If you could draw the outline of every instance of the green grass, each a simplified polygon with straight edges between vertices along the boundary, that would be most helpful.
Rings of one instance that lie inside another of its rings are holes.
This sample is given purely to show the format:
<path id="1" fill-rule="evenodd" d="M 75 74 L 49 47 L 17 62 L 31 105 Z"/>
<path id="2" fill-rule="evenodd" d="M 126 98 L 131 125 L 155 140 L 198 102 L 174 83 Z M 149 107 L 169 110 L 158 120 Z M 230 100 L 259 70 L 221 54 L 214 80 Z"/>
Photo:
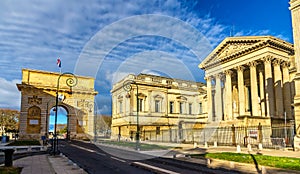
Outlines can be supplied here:
<path id="1" fill-rule="evenodd" d="M 7 167 L 1 166 L 0 169 L 0 174 L 20 174 L 22 169 L 23 168 L 17 167 Z"/>
<path id="2" fill-rule="evenodd" d="M 209 158 L 218 159 L 237 162 L 253 164 L 255 165 L 255 163 L 261 166 L 267 166 L 286 169 L 296 170 L 300 171 L 300 158 L 281 157 L 262 155 L 256 155 L 237 153 L 224 152 L 222 153 L 209 153 L 201 155 L 193 155 L 193 157 L 202 157 Z"/>
<path id="3" fill-rule="evenodd" d="M 139 143 L 140 150 L 164 150 L 172 148 L 173 147 L 164 146 L 153 144 Z M 103 141 L 100 143 L 114 145 L 119 146 L 126 147 L 134 149 L 136 148 L 136 142 L 120 141 Z"/>
<path id="4" fill-rule="evenodd" d="M 19 141 L 13 141 L 10 143 L 6 145 L 9 146 L 30 146 L 37 145 L 41 145 L 39 141 L 35 140 L 19 140 L 21 141 L 17 140 Z"/>

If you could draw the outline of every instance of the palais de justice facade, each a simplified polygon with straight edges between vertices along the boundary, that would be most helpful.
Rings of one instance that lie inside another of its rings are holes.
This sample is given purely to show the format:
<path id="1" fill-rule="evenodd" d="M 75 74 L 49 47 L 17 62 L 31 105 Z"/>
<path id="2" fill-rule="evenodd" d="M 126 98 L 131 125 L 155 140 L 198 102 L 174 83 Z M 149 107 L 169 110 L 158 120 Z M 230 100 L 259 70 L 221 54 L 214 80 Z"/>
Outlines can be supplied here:
<path id="1" fill-rule="evenodd" d="M 131 139 L 137 130 L 137 108 L 141 111 L 139 126 L 141 138 L 145 140 L 176 141 L 207 141 L 205 134 L 196 131 L 202 128 L 209 127 L 231 127 L 231 132 L 228 138 L 232 139 L 232 143 L 241 142 L 242 138 L 251 137 L 255 140 L 254 143 L 261 143 L 263 139 L 278 136 L 283 137 L 282 133 L 276 134 L 272 127 L 282 124 L 292 126 L 288 133 L 295 148 L 300 148 L 300 38 L 300 0 L 290 0 L 290 6 L 293 31 L 294 45 L 275 37 L 266 36 L 230 37 L 223 40 L 198 66 L 205 71 L 206 88 L 202 85 L 186 85 L 192 82 L 177 83 L 177 80 L 161 77 L 155 77 L 148 75 L 129 76 L 114 85 L 112 91 L 113 106 L 112 111 L 112 138 L 116 137 L 126 139 Z M 122 84 L 127 79 L 134 80 L 136 88 L 140 85 L 141 91 L 137 94 L 141 102 L 139 106 L 134 100 L 134 88 L 128 95 L 122 88 Z M 237 126 L 245 126 L 244 132 L 237 136 L 235 130 Z M 209 136 L 219 140 L 218 134 L 211 133 Z M 262 126 L 267 126 L 271 130 L 262 132 Z M 253 132 L 247 130 L 250 126 L 257 126 Z M 288 132 L 285 132 L 285 136 L 285 140 Z"/>

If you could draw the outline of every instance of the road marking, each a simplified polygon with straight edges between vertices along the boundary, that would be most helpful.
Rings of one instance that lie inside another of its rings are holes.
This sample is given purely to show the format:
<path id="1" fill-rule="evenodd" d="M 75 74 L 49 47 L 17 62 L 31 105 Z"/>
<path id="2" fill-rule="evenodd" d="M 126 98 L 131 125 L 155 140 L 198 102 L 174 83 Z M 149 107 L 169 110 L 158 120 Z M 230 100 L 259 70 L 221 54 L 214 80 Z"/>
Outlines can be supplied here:
<path id="1" fill-rule="evenodd" d="M 124 162 L 125 164 L 126 161 L 118 158 L 112 157 L 110 158 L 117 160 L 121 162 Z"/>
<path id="2" fill-rule="evenodd" d="M 157 173 L 157 171 L 161 173 L 174 174 L 181 174 L 173 171 L 172 171 L 164 169 L 154 166 L 139 162 L 133 162 L 132 164 L 136 165 L 137 166 L 152 170 L 156 171 Z"/>
<path id="3" fill-rule="evenodd" d="M 94 150 L 89 149 L 81 147 L 80 146 L 71 144 L 71 146 L 73 146 L 83 150 L 87 151 L 98 154 L 99 155 L 106 156 L 106 154 L 98 152 Z"/>
<path id="4" fill-rule="evenodd" d="M 85 148 L 75 145 L 71 144 L 71 146 L 77 147 L 77 148 L 88 151 L 93 153 L 96 152 L 96 151 Z"/>
<path id="5" fill-rule="evenodd" d="M 98 152 L 96 152 L 96 154 L 104 156 L 106 156 L 106 154 Z"/>

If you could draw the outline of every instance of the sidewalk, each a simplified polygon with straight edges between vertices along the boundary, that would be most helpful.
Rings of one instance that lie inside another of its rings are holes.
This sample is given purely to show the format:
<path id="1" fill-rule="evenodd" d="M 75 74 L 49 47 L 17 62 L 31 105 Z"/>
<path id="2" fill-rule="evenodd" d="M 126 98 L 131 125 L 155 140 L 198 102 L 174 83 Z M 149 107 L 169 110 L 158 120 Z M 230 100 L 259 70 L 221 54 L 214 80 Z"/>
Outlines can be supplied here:
<path id="1" fill-rule="evenodd" d="M 174 147 L 174 150 L 184 154 L 191 153 L 189 154 L 203 152 L 203 153 L 208 152 L 236 152 L 237 154 L 237 147 L 229 146 L 216 146 L 218 147 L 211 146 L 205 147 L 205 146 L 201 144 L 197 144 L 195 147 L 194 144 L 175 143 L 171 143 L 151 142 L 141 142 L 144 143 L 153 144 L 165 146 L 169 146 Z M 295 151 L 284 149 L 264 149 L 260 150 L 256 148 L 252 147 L 251 152 L 247 147 L 241 146 L 241 150 L 240 153 L 249 153 L 249 152 L 253 154 L 258 153 L 262 155 L 276 156 L 283 157 L 287 157 L 300 158 L 300 151 Z"/>
<path id="2" fill-rule="evenodd" d="M 13 161 L 13 166 L 16 167 L 22 167 L 22 171 L 21 174 L 86 174 L 86 172 L 71 161 L 66 157 L 64 156 L 59 155 L 55 156 L 51 156 L 48 154 L 44 154 L 40 155 L 36 155 L 30 156 Z"/>

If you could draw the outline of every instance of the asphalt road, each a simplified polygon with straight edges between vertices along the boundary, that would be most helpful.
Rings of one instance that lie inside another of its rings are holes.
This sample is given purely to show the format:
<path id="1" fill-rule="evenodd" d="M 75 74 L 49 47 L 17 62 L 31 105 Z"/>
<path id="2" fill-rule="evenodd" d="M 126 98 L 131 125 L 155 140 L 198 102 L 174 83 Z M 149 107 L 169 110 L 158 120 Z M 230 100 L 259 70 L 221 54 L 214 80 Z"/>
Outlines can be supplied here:
<path id="1" fill-rule="evenodd" d="M 86 171 L 91 174 L 96 174 L 100 173 L 111 174 L 119 173 L 126 174 L 137 173 L 141 174 L 154 173 L 171 173 L 175 174 L 184 173 L 192 174 L 211 173 L 233 173 L 233 171 L 228 171 L 220 169 L 218 170 L 209 169 L 203 165 L 199 165 L 172 159 L 165 158 L 155 157 L 130 150 L 121 149 L 112 147 L 102 146 L 97 146 L 89 142 L 75 141 L 68 142 L 64 141 L 59 141 L 59 150 L 62 152 L 70 159 Z"/>
<path id="2" fill-rule="evenodd" d="M 132 166 L 130 161 L 124 160 L 120 158 L 115 157 L 103 151 L 93 144 L 89 143 L 75 141 L 69 142 L 63 141 L 59 141 L 59 150 L 63 153 L 70 159 L 86 171 L 91 174 L 105 173 L 106 174 L 116 174 L 118 173 L 125 174 L 135 173 L 148 174 L 152 172 Z"/>

